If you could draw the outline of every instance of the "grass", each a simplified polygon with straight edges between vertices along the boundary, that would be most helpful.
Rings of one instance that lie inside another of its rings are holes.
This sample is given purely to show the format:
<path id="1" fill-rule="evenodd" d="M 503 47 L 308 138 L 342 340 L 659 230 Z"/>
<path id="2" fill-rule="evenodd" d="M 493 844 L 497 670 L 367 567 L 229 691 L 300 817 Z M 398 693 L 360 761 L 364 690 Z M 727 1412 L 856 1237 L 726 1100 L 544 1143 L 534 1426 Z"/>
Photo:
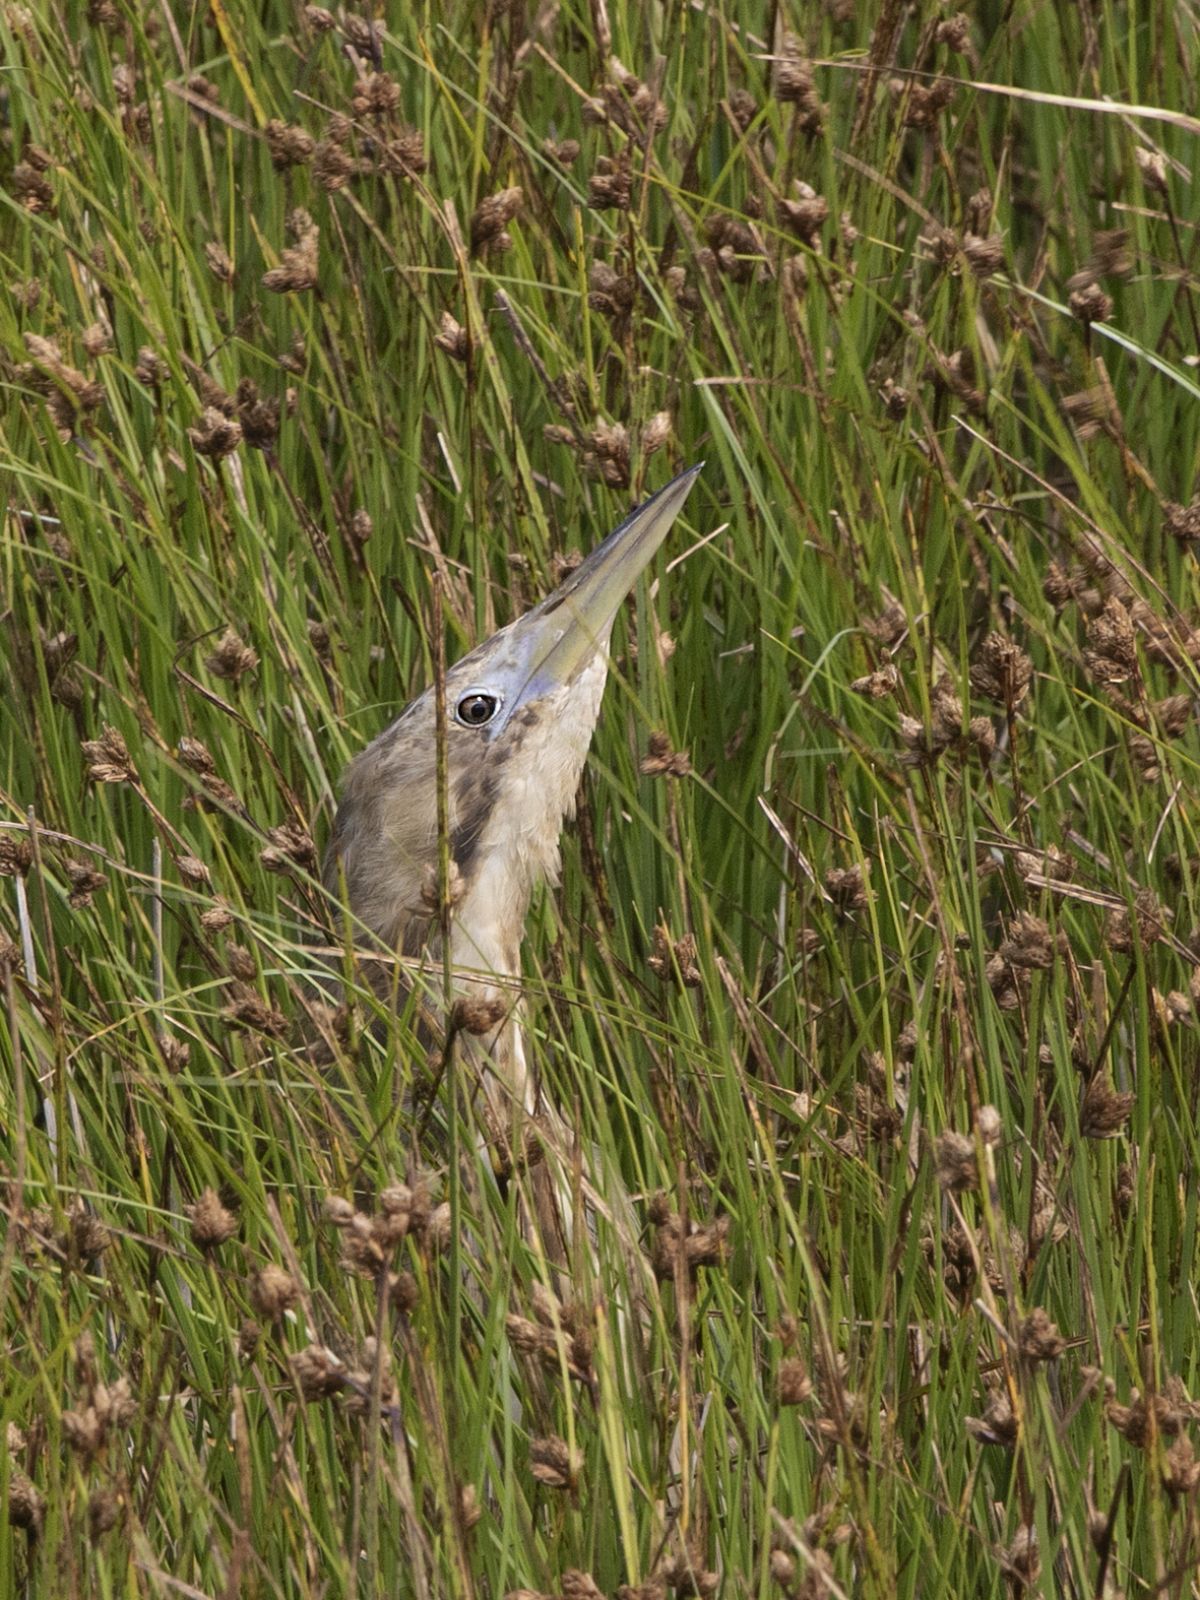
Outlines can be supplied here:
<path id="1" fill-rule="evenodd" d="M 0 713 L 4 1422 L 0 1572 L 5 1593 L 72 1596 L 613 1595 L 844 1596 L 1197 1594 L 1198 979 L 1196 405 L 1195 27 L 1185 7 L 987 7 L 962 23 L 928 6 L 408 6 L 382 24 L 277 4 L 4 3 L 0 183 L 4 707 Z M 429 1072 L 410 1015 L 370 1029 L 366 995 L 333 1071 L 303 1051 L 304 989 L 337 925 L 314 880 L 342 765 L 431 677 L 437 603 L 452 658 L 548 589 L 561 557 L 595 542 L 635 499 L 701 457 L 707 467 L 655 575 L 629 606 L 560 885 L 536 903 L 527 939 L 527 1044 L 544 1083 L 580 1134 L 600 1196 L 633 1195 L 635 1230 L 596 1216 L 563 1281 L 520 1226 L 524 1168 L 496 1184 L 464 1061 L 452 1059 L 426 1116 L 409 1111 Z M 691 761 L 684 777 L 643 771 L 652 738 Z"/>

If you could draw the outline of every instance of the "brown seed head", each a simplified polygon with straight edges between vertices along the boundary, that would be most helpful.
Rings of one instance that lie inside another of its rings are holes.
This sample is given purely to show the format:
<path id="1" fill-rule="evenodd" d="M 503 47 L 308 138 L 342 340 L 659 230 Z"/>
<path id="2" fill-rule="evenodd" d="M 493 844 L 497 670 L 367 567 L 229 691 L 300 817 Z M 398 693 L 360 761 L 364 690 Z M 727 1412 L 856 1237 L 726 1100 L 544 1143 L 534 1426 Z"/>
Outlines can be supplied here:
<path id="1" fill-rule="evenodd" d="M 218 461 L 233 453 L 242 441 L 242 427 L 238 422 L 228 418 L 219 410 L 214 407 L 205 407 L 197 426 L 187 428 L 188 436 L 198 454 Z"/>
<path id="2" fill-rule="evenodd" d="M 297 125 L 289 125 L 278 119 L 273 118 L 268 121 L 264 133 L 272 164 L 276 171 L 283 171 L 295 166 L 304 166 L 311 160 L 316 142 L 308 131 Z"/>
<path id="3" fill-rule="evenodd" d="M 966 1418 L 967 1431 L 980 1442 L 1010 1447 L 1016 1442 L 1019 1432 L 1019 1425 L 1006 1388 L 1001 1385 L 992 1390 L 982 1418 Z"/>
<path id="4" fill-rule="evenodd" d="M 267 1322 L 278 1323 L 299 1299 L 299 1285 L 288 1271 L 274 1263 L 268 1263 L 256 1273 L 250 1284 L 250 1295 L 251 1303 L 258 1317 Z"/>
<path id="5" fill-rule="evenodd" d="M 724 1216 L 709 1224 L 703 1225 L 689 1219 L 686 1232 L 679 1216 L 669 1211 L 666 1217 L 657 1227 L 650 1254 L 652 1268 L 659 1280 L 668 1281 L 674 1278 L 681 1261 L 691 1278 L 700 1266 L 723 1266 L 727 1260 L 730 1219 Z"/>
<path id="6" fill-rule="evenodd" d="M 108 882 L 107 876 L 84 863 L 67 859 L 63 864 L 70 886 L 68 905 L 72 910 L 84 909 L 92 904 L 93 895 Z"/>
<path id="7" fill-rule="evenodd" d="M 996 744 L 996 732 L 990 720 L 985 717 L 976 717 L 971 719 L 968 725 L 968 738 L 983 763 L 989 762 L 994 752 Z"/>
<path id="8" fill-rule="evenodd" d="M 899 673 L 894 663 L 888 661 L 871 673 L 852 681 L 850 685 L 852 692 L 864 695 L 873 699 L 881 699 L 894 693 L 899 684 Z"/>
<path id="9" fill-rule="evenodd" d="M 679 1600 L 711 1600 L 720 1586 L 720 1575 L 703 1568 L 698 1550 L 682 1548 L 664 1565 L 663 1573 Z"/>
<path id="10" fill-rule="evenodd" d="M 1071 313 L 1080 321 L 1086 324 L 1097 322 L 1107 322 L 1112 316 L 1114 305 L 1112 298 L 1095 282 L 1070 292 L 1068 303 Z"/>
<path id="11" fill-rule="evenodd" d="M 1135 261 L 1130 245 L 1130 232 L 1124 228 L 1099 231 L 1094 237 L 1092 255 L 1086 267 L 1067 281 L 1068 290 L 1079 289 L 1101 277 L 1126 278 L 1133 272 Z"/>
<path id="12" fill-rule="evenodd" d="M 587 447 L 584 453 L 584 464 L 612 487 L 620 489 L 628 488 L 630 480 L 630 443 L 628 431 L 623 424 L 599 421 L 587 437 Z"/>
<path id="13" fill-rule="evenodd" d="M 672 421 L 670 412 L 664 410 L 654 414 L 643 428 L 641 441 L 643 457 L 648 457 L 664 447 L 671 438 L 672 428 Z"/>
<path id="14" fill-rule="evenodd" d="M 434 337 L 434 342 L 437 347 L 456 360 L 465 362 L 470 354 L 471 342 L 468 332 L 448 311 L 444 311 L 441 316 L 440 331 Z"/>
<path id="15" fill-rule="evenodd" d="M 907 634 L 909 625 L 907 615 L 903 607 L 898 602 L 890 601 L 878 616 L 865 619 L 863 625 L 866 632 L 881 646 L 890 650 L 894 649 Z"/>
<path id="16" fill-rule="evenodd" d="M 1174 989 L 1165 996 L 1161 996 L 1155 991 L 1157 1012 L 1162 1025 L 1166 1027 L 1175 1026 L 1189 1019 L 1193 1010 L 1193 1000 L 1189 993 Z"/>
<path id="17" fill-rule="evenodd" d="M 71 1449 L 88 1461 L 97 1455 L 106 1441 L 107 1434 L 93 1407 L 89 1406 L 81 1410 L 65 1410 L 60 1419 L 63 1435 Z"/>
<path id="18" fill-rule="evenodd" d="M 82 749 L 86 762 L 89 779 L 97 783 L 116 783 L 132 781 L 136 778 L 136 773 L 123 736 L 115 727 L 106 724 L 100 739 L 82 743 Z"/>
<path id="19" fill-rule="evenodd" d="M 1085 1088 L 1080 1113 L 1080 1131 L 1084 1138 L 1106 1139 L 1118 1136 L 1131 1114 L 1135 1101 L 1133 1092 L 1117 1092 L 1110 1076 L 1102 1071 L 1092 1078 Z"/>
<path id="20" fill-rule="evenodd" d="M 1139 146 L 1134 149 L 1135 163 L 1147 188 L 1164 196 L 1168 195 L 1167 168 L 1167 159 L 1161 151 L 1146 149 Z"/>
<path id="21" fill-rule="evenodd" d="M 369 72 L 360 77 L 355 87 L 352 102 L 356 115 L 379 118 L 391 115 L 399 106 L 401 95 L 400 89 L 391 76 L 384 72 Z"/>
<path id="22" fill-rule="evenodd" d="M 227 626 L 215 648 L 205 659 L 205 665 L 214 676 L 235 682 L 258 665 L 259 657 L 251 647 L 247 646 L 232 626 Z"/>
<path id="23" fill-rule="evenodd" d="M 493 1032 L 506 1020 L 509 1012 L 509 1002 L 500 994 L 461 995 L 454 1003 L 451 1012 L 451 1023 L 454 1028 L 475 1036 L 481 1036 Z"/>
<path id="24" fill-rule="evenodd" d="M 1056 1359 L 1065 1348 L 1065 1342 L 1059 1334 L 1057 1327 L 1042 1308 L 1035 1308 L 1023 1320 L 1018 1331 L 1018 1345 L 1020 1353 L 1025 1360 L 1032 1362 L 1046 1362 Z"/>
<path id="25" fill-rule="evenodd" d="M 589 1573 L 576 1569 L 568 1569 L 561 1575 L 560 1586 L 563 1600 L 604 1600 L 603 1594 L 593 1578 Z"/>
<path id="26" fill-rule="evenodd" d="M 944 45 L 948 50 L 961 54 L 970 53 L 970 18 L 961 12 L 938 23 L 935 36 L 938 43 Z"/>
<path id="27" fill-rule="evenodd" d="M 778 207 L 780 224 L 792 232 L 805 244 L 811 247 L 817 242 L 821 230 L 829 216 L 829 204 L 823 196 L 814 195 L 796 200 L 781 199 Z"/>
<path id="28" fill-rule="evenodd" d="M 1153 890 L 1145 887 L 1136 893 L 1132 917 L 1126 907 L 1109 909 L 1105 918 L 1105 939 L 1110 948 L 1121 953 L 1132 953 L 1138 943 L 1147 948 L 1164 937 L 1169 927 L 1171 913 L 1158 899 Z"/>
<path id="29" fill-rule="evenodd" d="M 989 955 L 985 968 L 985 977 L 1001 1010 L 1014 1010 L 1019 1007 L 1029 985 L 1028 969 L 1010 964 L 999 951 Z"/>
<path id="30" fill-rule="evenodd" d="M 1176 738 L 1183 734 L 1191 725 L 1194 719 L 1195 703 L 1190 694 L 1179 694 L 1164 698 L 1156 703 L 1153 708 L 1154 719 L 1162 735 L 1168 738 Z"/>
<path id="31" fill-rule="evenodd" d="M 1128 680 L 1137 671 L 1136 635 L 1130 612 L 1115 595 L 1104 600 L 1102 609 L 1086 623 L 1088 646 L 1084 652 L 1084 661 L 1098 682 L 1110 685 Z"/>
<path id="32" fill-rule="evenodd" d="M 985 1144 L 1000 1144 L 1005 1127 L 995 1106 L 980 1106 L 973 1123 L 979 1131 L 979 1136 Z"/>
<path id="33" fill-rule="evenodd" d="M 348 46 L 360 56 L 378 66 L 382 58 L 382 24 L 350 12 L 344 12 L 341 19 L 342 32 Z"/>
<path id="34" fill-rule="evenodd" d="M 216 1191 L 210 1187 L 203 1190 L 198 1198 L 188 1209 L 191 1225 L 191 1239 L 200 1250 L 208 1252 L 220 1247 L 236 1234 L 238 1225 L 237 1218 L 225 1207 Z"/>
<path id="35" fill-rule="evenodd" d="M 86 354 L 93 360 L 112 350 L 112 329 L 106 321 L 97 321 L 87 327 L 80 336 L 81 343 Z"/>
<path id="36" fill-rule="evenodd" d="M 974 692 L 1011 708 L 1016 707 L 1026 698 L 1032 677 L 1032 664 L 1028 655 L 1012 640 L 994 631 L 983 642 L 970 668 L 970 684 Z"/>
<path id="37" fill-rule="evenodd" d="M 575 1491 L 583 1464 L 582 1452 L 569 1446 L 561 1438 L 549 1436 L 531 1439 L 529 1448 L 531 1472 L 535 1480 L 547 1488 Z"/>
<path id="38" fill-rule="evenodd" d="M 515 1314 L 510 1314 L 506 1319 L 506 1331 L 509 1342 L 515 1350 L 522 1354 L 555 1357 L 557 1344 L 554 1332 L 549 1328 Z"/>
<path id="39" fill-rule="evenodd" d="M 31 841 L 25 834 L 5 831 L 0 833 L 0 876 L 9 877 L 24 876 L 33 864 L 34 855 Z"/>
<path id="40" fill-rule="evenodd" d="M 1000 947 L 999 954 L 1009 966 L 1035 970 L 1050 970 L 1064 940 L 1052 936 L 1046 923 L 1041 919 L 1025 911 L 1019 911 L 1010 920 L 1007 937 Z"/>
<path id="41" fill-rule="evenodd" d="M 940 1187 L 952 1193 L 962 1193 L 975 1189 L 978 1185 L 978 1169 L 975 1141 L 969 1137 L 947 1129 L 935 1141 L 935 1162 L 936 1176 Z"/>
<path id="42" fill-rule="evenodd" d="M 326 1216 L 336 1228 L 347 1228 L 355 1218 L 360 1215 L 352 1204 L 342 1196 L 331 1195 L 326 1198 L 325 1205 Z"/>
<path id="43" fill-rule="evenodd" d="M 926 88 L 902 76 L 890 80 L 889 86 L 895 101 L 903 107 L 904 127 L 926 131 L 936 130 L 939 115 L 954 99 L 954 84 L 952 79 L 939 79 Z"/>
<path id="44" fill-rule="evenodd" d="M 926 371 L 926 376 L 939 388 L 963 402 L 970 411 L 980 414 L 986 410 L 986 394 L 975 382 L 976 364 L 970 349 L 962 348 L 946 356 L 935 350 Z"/>
<path id="45" fill-rule="evenodd" d="M 36 278 L 12 281 L 8 287 L 10 296 L 16 306 L 26 311 L 32 311 L 36 309 L 42 298 L 43 286 L 40 280 Z"/>
<path id="46" fill-rule="evenodd" d="M 484 1514 L 483 1509 L 479 1504 L 477 1492 L 473 1484 L 468 1483 L 461 1486 L 459 1492 L 459 1513 L 461 1526 L 468 1533 L 478 1525 Z"/>
<path id="47" fill-rule="evenodd" d="M 1078 594 L 1080 587 L 1077 576 L 1069 571 L 1061 562 L 1051 562 L 1046 571 L 1046 575 L 1042 582 L 1042 593 L 1058 612 Z"/>
<path id="48" fill-rule="evenodd" d="M 782 1549 L 773 1549 L 770 1554 L 769 1563 L 770 1574 L 774 1582 L 789 1591 L 794 1587 L 796 1574 L 796 1563 L 792 1556 Z"/>
<path id="49" fill-rule="evenodd" d="M 339 1394 L 345 1386 L 345 1371 L 343 1363 L 330 1351 L 322 1346 L 310 1345 L 292 1357 L 291 1365 L 296 1384 L 303 1400 L 308 1403 L 315 1403 Z"/>
<path id="50" fill-rule="evenodd" d="M 440 1251 L 448 1248 L 451 1240 L 452 1212 L 449 1201 L 444 1201 L 431 1208 L 424 1232 L 423 1243 L 429 1250 Z"/>
<path id="51" fill-rule="evenodd" d="M 419 1302 L 419 1290 L 416 1277 L 408 1270 L 388 1275 L 388 1298 L 393 1309 L 399 1316 L 410 1316 Z"/>
<path id="52" fill-rule="evenodd" d="M 190 1058 L 190 1044 L 167 1034 L 159 1034 L 156 1038 L 156 1044 L 168 1074 L 175 1075 L 187 1068 Z"/>
<path id="53" fill-rule="evenodd" d="M 610 57 L 610 65 L 613 81 L 603 84 L 600 93 L 603 110 L 608 119 L 632 138 L 641 140 L 665 127 L 668 120 L 667 109 L 651 88 L 623 66 L 615 57 Z"/>
<path id="54" fill-rule="evenodd" d="M 237 982 L 231 984 L 230 999 L 221 1014 L 232 1025 L 262 1034 L 271 1039 L 284 1040 L 290 1031 L 288 1020 L 284 1013 L 268 1004 L 256 992 Z"/>
<path id="55" fill-rule="evenodd" d="M 507 226 L 518 213 L 523 202 L 523 190 L 519 187 L 510 187 L 486 197 L 477 208 L 471 219 L 470 230 L 471 250 L 476 253 L 491 245 L 496 245 Z"/>
<path id="56" fill-rule="evenodd" d="M 628 146 L 616 158 L 599 157 L 596 168 L 588 180 L 588 207 L 598 210 L 613 209 L 619 211 L 629 211 L 632 190 L 631 162 Z"/>
<path id="57" fill-rule="evenodd" d="M 801 132 L 813 136 L 820 133 L 824 123 L 825 108 L 816 90 L 812 67 L 803 52 L 802 44 L 796 35 L 789 33 L 784 36 L 780 52 L 774 63 L 772 88 L 777 99 L 784 104 L 794 104 L 797 108 L 797 124 Z"/>
<path id="58" fill-rule="evenodd" d="M 93 1491 L 88 1502 L 88 1524 L 90 1541 L 94 1544 L 118 1523 L 124 1504 L 124 1498 L 106 1487 Z"/>
<path id="59" fill-rule="evenodd" d="M 319 863 L 318 851 L 310 834 L 298 823 L 286 822 L 281 825 L 268 829 L 267 835 L 269 843 L 259 854 L 260 863 L 270 872 L 285 873 L 297 868 L 304 872 L 316 873 Z"/>
<path id="60" fill-rule="evenodd" d="M 579 142 L 573 139 L 567 139 L 556 142 L 548 139 L 543 142 L 542 149 L 544 154 L 558 165 L 567 168 L 573 165 L 580 155 L 581 148 Z"/>
<path id="61" fill-rule="evenodd" d="M 315 147 L 313 161 L 313 172 L 321 187 L 328 193 L 334 193 L 344 189 L 359 170 L 357 161 L 338 141 L 327 138 L 320 141 Z"/>
<path id="62" fill-rule="evenodd" d="M 40 1529 L 44 1515 L 44 1498 L 31 1479 L 17 1469 L 10 1469 L 8 1484 L 8 1520 L 13 1527 L 35 1533 Z"/>
<path id="63" fill-rule="evenodd" d="M 20 161 L 12 167 L 8 183 L 8 189 L 16 203 L 32 215 L 53 214 L 55 207 L 54 189 L 41 171 L 28 161 Z"/>
<path id="64" fill-rule="evenodd" d="M 855 866 L 846 869 L 832 868 L 825 873 L 823 881 L 825 889 L 839 910 L 845 913 L 861 910 L 870 903 L 870 891 L 865 882 L 866 867 Z"/>
<path id="65" fill-rule="evenodd" d="M 944 267 L 954 267 L 957 263 L 960 247 L 960 241 L 957 233 L 951 228 L 935 226 L 928 235 L 923 237 L 923 241 L 929 249 L 934 261 Z"/>
<path id="66" fill-rule="evenodd" d="M 810 1398 L 814 1391 L 814 1386 L 803 1360 L 798 1357 L 789 1357 L 780 1362 L 778 1376 L 778 1397 L 780 1405 L 789 1406 L 802 1404 Z"/>
<path id="67" fill-rule="evenodd" d="M 749 130 L 758 113 L 758 105 L 753 95 L 745 88 L 733 90 L 728 99 L 729 110 L 739 131 L 744 134 Z"/>
<path id="68" fill-rule="evenodd" d="M 415 129 L 408 128 L 395 137 L 382 141 L 378 147 L 378 164 L 380 169 L 394 176 L 410 180 L 426 171 L 428 165 L 422 134 Z"/>
<path id="69" fill-rule="evenodd" d="M 935 681 L 930 700 L 930 741 L 932 749 L 936 752 L 946 749 L 961 740 L 963 727 L 963 703 L 954 681 L 944 673 Z"/>
<path id="70" fill-rule="evenodd" d="M 647 959 L 647 964 L 656 975 L 664 980 L 673 981 L 678 974 L 678 980 L 684 987 L 693 988 L 699 987 L 702 982 L 702 974 L 698 966 L 696 941 L 692 933 L 686 933 L 678 941 L 674 940 L 665 924 L 657 924 L 654 933 L 654 951 Z"/>
<path id="71" fill-rule="evenodd" d="M 1196 1459 L 1195 1450 L 1190 1438 L 1185 1434 L 1180 1434 L 1176 1441 L 1164 1454 L 1162 1464 L 1162 1474 L 1164 1486 L 1172 1497 L 1192 1496 L 1200 1485 L 1200 1463 Z"/>
<path id="72" fill-rule="evenodd" d="M 235 266 L 225 247 L 216 241 L 207 241 L 204 247 L 205 261 L 210 271 L 218 281 L 228 286 L 233 284 L 235 276 Z"/>
<path id="73" fill-rule="evenodd" d="M 246 443 L 255 449 L 266 450 L 273 446 L 278 436 L 281 408 L 278 398 L 262 399 L 253 380 L 244 377 L 238 385 L 236 396 L 236 414 Z"/>
<path id="74" fill-rule="evenodd" d="M 182 736 L 177 747 L 177 756 L 182 766 L 199 775 L 212 774 L 215 770 L 215 761 L 207 748 L 201 741 L 189 736 Z"/>
<path id="75" fill-rule="evenodd" d="M 264 274 L 261 281 L 264 288 L 273 293 L 294 293 L 314 289 L 318 282 L 318 246 L 320 230 L 307 211 L 297 207 L 289 216 L 287 223 L 288 231 L 297 243 L 282 251 L 280 265 Z"/>
<path id="76" fill-rule="evenodd" d="M 1006 1553 L 1005 1564 L 1014 1579 L 1023 1587 L 1031 1587 L 1038 1581 L 1041 1569 L 1036 1527 L 1032 1525 L 1021 1525 Z"/>
<path id="77" fill-rule="evenodd" d="M 639 770 L 644 775 L 682 778 L 690 775 L 693 769 L 687 753 L 674 751 L 667 734 L 657 731 L 649 735 L 647 752 L 639 764 Z"/>
<path id="78" fill-rule="evenodd" d="M 18 381 L 43 398 L 59 436 L 65 440 L 99 407 L 105 395 L 102 386 L 63 360 L 57 345 L 52 340 L 28 332 L 22 337 L 31 360 L 18 366 L 15 374 Z"/>
<path id="79" fill-rule="evenodd" d="M 120 1376 L 110 1385 L 92 1376 L 84 1384 L 84 1402 L 79 1409 L 63 1411 L 61 1421 L 64 1435 L 72 1448 L 86 1459 L 91 1460 L 103 1451 L 113 1435 L 127 1429 L 135 1417 L 137 1409 L 127 1378 Z"/>
<path id="80" fill-rule="evenodd" d="M 211 872 L 208 866 L 198 857 L 187 852 L 178 854 L 173 857 L 175 867 L 184 881 L 195 886 L 205 885 L 211 881 Z"/>
<path id="81" fill-rule="evenodd" d="M 1200 541 L 1200 499 L 1194 499 L 1186 507 L 1170 501 L 1163 503 L 1163 531 L 1171 538 L 1181 543 L 1190 544 Z"/>

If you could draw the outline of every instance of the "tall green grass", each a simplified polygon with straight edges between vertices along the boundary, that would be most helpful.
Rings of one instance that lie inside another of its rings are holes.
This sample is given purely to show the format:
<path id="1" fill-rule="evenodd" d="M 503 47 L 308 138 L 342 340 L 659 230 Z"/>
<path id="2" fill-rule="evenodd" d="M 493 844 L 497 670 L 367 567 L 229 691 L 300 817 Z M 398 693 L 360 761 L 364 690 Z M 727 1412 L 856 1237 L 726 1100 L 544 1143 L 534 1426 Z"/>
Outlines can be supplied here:
<path id="1" fill-rule="evenodd" d="M 4 1374 L 0 1588 L 22 1595 L 567 1595 L 1196 1594 L 1197 963 L 1195 465 L 1198 439 L 1193 20 L 1185 8 L 988 6 L 961 20 L 929 6 L 408 6 L 382 19 L 231 0 L 197 8 L 94 3 L 0 8 L 3 697 L 0 738 Z M 674 540 L 618 626 L 611 681 L 561 878 L 529 918 L 527 1048 L 579 1141 L 577 1234 L 563 1273 L 521 1226 L 525 1160 L 499 1182 L 464 1059 L 428 1062 L 410 1013 L 375 1025 L 363 994 L 330 1070 L 305 1049 L 308 987 L 340 933 L 314 877 L 343 765 L 431 676 L 436 585 L 452 657 L 521 610 L 672 470 L 707 461 Z M 691 773 L 644 771 L 653 734 Z"/>

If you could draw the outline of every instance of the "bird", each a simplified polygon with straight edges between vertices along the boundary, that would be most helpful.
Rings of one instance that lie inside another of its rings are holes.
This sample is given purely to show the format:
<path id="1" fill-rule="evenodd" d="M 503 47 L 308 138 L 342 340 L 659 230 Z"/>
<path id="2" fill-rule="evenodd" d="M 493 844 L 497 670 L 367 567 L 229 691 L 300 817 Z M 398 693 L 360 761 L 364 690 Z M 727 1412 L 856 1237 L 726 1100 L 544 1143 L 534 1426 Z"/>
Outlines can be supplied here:
<path id="1" fill-rule="evenodd" d="M 599 713 L 608 670 L 608 646 L 617 612 L 667 536 L 704 463 L 681 473 L 637 508 L 544 600 L 468 653 L 446 672 L 440 716 L 437 684 L 426 689 L 346 767 L 324 872 L 325 887 L 348 908 L 356 936 L 412 965 L 436 969 L 444 956 L 440 894 L 439 785 L 443 786 L 449 853 L 449 943 L 453 1002 L 471 1007 L 470 1054 L 499 1118 L 536 1112 L 539 1094 L 527 1063 L 517 1005 L 524 926 L 537 882 L 558 878 L 562 827 L 570 817 Z M 439 721 L 444 767 L 439 780 Z"/>

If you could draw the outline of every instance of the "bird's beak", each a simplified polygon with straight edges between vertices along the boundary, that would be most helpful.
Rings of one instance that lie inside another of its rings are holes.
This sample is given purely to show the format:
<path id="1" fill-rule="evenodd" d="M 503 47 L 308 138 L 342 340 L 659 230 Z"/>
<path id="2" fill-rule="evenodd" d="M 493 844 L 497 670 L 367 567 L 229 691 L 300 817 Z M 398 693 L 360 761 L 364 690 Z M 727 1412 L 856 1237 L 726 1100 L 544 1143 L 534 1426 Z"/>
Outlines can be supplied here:
<path id="1" fill-rule="evenodd" d="M 569 683 L 583 666 L 607 643 L 618 609 L 659 548 L 682 507 L 704 463 L 686 470 L 633 512 L 581 564 L 564 583 L 517 625 L 530 630 L 530 677 L 521 698 L 527 699 Z"/>

